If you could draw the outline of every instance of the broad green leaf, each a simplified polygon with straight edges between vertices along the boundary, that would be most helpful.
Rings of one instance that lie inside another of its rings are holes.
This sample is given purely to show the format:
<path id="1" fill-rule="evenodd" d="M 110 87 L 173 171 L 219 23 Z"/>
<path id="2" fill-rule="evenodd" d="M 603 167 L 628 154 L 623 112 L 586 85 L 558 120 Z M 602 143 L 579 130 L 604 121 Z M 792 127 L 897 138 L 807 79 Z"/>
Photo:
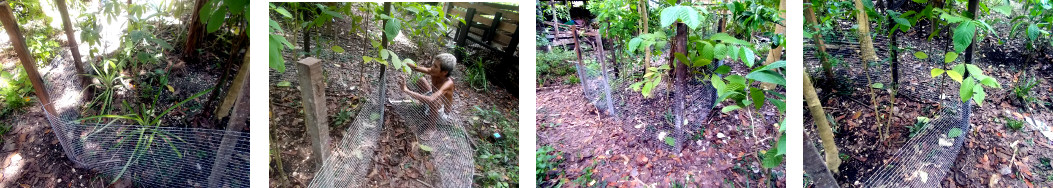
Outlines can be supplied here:
<path id="1" fill-rule="evenodd" d="M 763 82 L 771 83 L 779 85 L 785 85 L 785 80 L 784 76 L 774 71 L 770 70 L 758 70 L 747 74 L 746 78 L 747 78 L 758 81 Z"/>
<path id="2" fill-rule="evenodd" d="M 751 44 L 747 41 L 741 40 L 734 37 L 726 33 L 718 33 L 713 35 L 708 39 L 715 41 L 721 41 L 725 43 L 732 44 L 745 45 L 749 45 Z"/>
<path id="3" fill-rule="evenodd" d="M 678 6 L 669 7 L 662 10 L 660 14 L 660 20 L 663 27 L 668 27 L 674 23 L 679 20 L 693 30 L 701 24 L 700 17 L 699 13 L 693 8 L 689 6 L 678 5 Z"/>
<path id="4" fill-rule="evenodd" d="M 969 78 L 971 79 L 967 79 L 963 80 L 961 87 L 960 85 L 960 90 L 959 92 L 961 101 L 964 102 L 972 98 L 973 94 L 973 87 L 975 86 L 975 82 L 974 79 Z"/>
<path id="5" fill-rule="evenodd" d="M 364 63 L 369 63 L 373 61 L 375 59 L 372 57 L 366 56 L 362 56 L 363 62 Z"/>
<path id="6" fill-rule="evenodd" d="M 714 47 L 714 58 L 719 59 L 725 59 L 727 56 L 727 46 L 721 42 Z"/>
<path id="7" fill-rule="evenodd" d="M 922 60 L 929 58 L 927 57 L 929 56 L 925 53 L 921 51 L 918 51 L 914 53 L 914 55 L 917 59 Z"/>
<path id="8" fill-rule="evenodd" d="M 971 19 L 957 15 L 953 15 L 948 13 L 944 13 L 940 15 L 940 18 L 947 21 L 949 23 L 957 23 L 965 21 L 971 21 Z"/>
<path id="9" fill-rule="evenodd" d="M 783 162 L 785 155 L 781 155 L 777 153 L 783 151 L 768 151 L 763 155 L 762 160 L 762 167 L 770 169 L 770 168 L 774 168 L 778 166 L 783 163 Z M 779 150 L 777 149 L 771 149 L 774 150 Z"/>
<path id="10" fill-rule="evenodd" d="M 964 51 L 973 41 L 975 34 L 975 30 L 976 30 L 974 22 L 961 22 L 958 26 L 954 31 L 953 38 L 954 48 L 956 53 L 960 53 Z"/>
<path id="11" fill-rule="evenodd" d="M 332 46 L 331 49 L 333 51 L 336 53 L 344 53 L 345 51 L 342 47 L 338 46 Z"/>
<path id="12" fill-rule="evenodd" d="M 786 152 L 786 145 L 787 139 L 786 134 L 782 134 L 776 145 L 776 149 L 778 149 L 777 155 L 784 155 Z M 779 127 L 782 132 L 785 132 L 785 125 L 783 125 Z"/>
<path id="13" fill-rule="evenodd" d="M 1041 30 L 1036 24 L 1032 23 L 1032 24 L 1028 26 L 1027 31 L 1027 35 L 1030 41 L 1035 41 L 1039 35 Z"/>
<path id="14" fill-rule="evenodd" d="M 953 62 L 957 59 L 958 55 L 958 53 L 952 51 L 945 53 L 945 63 L 948 63 Z"/>
<path id="15" fill-rule="evenodd" d="M 774 69 L 785 67 L 785 65 L 786 65 L 784 60 L 780 60 L 780 61 L 773 62 L 758 69 L 756 70 L 776 70 Z"/>
<path id="16" fill-rule="evenodd" d="M 1001 86 L 994 78 L 990 77 L 987 77 L 980 80 L 981 84 L 982 84 L 989 87 L 996 88 L 1002 88 Z"/>
<path id="17" fill-rule="evenodd" d="M 973 97 L 972 95 L 973 100 L 977 103 L 978 106 L 982 107 L 983 102 L 986 96 L 986 92 L 984 91 L 983 87 L 979 86 L 975 86 L 973 89 Z"/>
<path id="18" fill-rule="evenodd" d="M 636 37 L 632 39 L 631 39 L 627 46 L 628 49 L 627 50 L 631 53 L 635 53 L 637 49 L 640 45 L 643 40 L 644 39 L 638 38 L 640 37 Z"/>
<path id="19" fill-rule="evenodd" d="M 724 74 L 728 74 L 730 72 L 731 68 L 727 65 L 721 65 L 721 66 L 717 68 L 714 72 L 714 73 L 723 75 Z"/>
<path id="20" fill-rule="evenodd" d="M 958 82 L 962 82 L 963 78 L 961 74 L 961 73 L 958 72 L 953 70 L 950 70 L 946 71 L 947 75 L 953 80 L 957 81 Z"/>
<path id="21" fill-rule="evenodd" d="M 691 62 L 684 54 L 680 53 L 674 53 L 674 55 L 675 59 L 679 61 L 680 63 L 676 63 L 673 65 L 677 66 L 681 63 L 682 63 L 687 64 Z"/>
<path id="22" fill-rule="evenodd" d="M 668 136 L 664 138 L 664 142 L 668 145 L 672 147 L 675 147 L 675 140 L 670 136 Z"/>
<path id="23" fill-rule="evenodd" d="M 936 77 L 942 75 L 945 71 L 945 70 L 937 68 L 933 68 L 931 71 L 931 77 L 935 78 Z"/>
<path id="24" fill-rule="evenodd" d="M 207 32 L 210 33 L 217 31 L 223 24 L 225 17 L 226 19 L 226 13 L 224 8 L 220 6 L 220 10 L 218 10 L 211 15 L 209 19 L 208 23 L 206 27 Z"/>
<path id="25" fill-rule="evenodd" d="M 640 81 L 642 82 L 637 82 L 630 85 L 630 88 L 634 91 L 640 91 L 642 86 L 645 81 Z"/>
<path id="26" fill-rule="evenodd" d="M 731 106 L 726 106 L 721 109 L 721 112 L 724 113 L 728 113 L 728 112 L 736 110 L 741 109 L 741 107 L 737 105 L 729 105 Z"/>
<path id="27" fill-rule="evenodd" d="M 914 2 L 920 4 L 927 4 L 927 0 L 911 0 Z"/>
<path id="28" fill-rule="evenodd" d="M 277 22 L 273 20 L 269 20 L 269 24 L 272 29 L 276 29 L 278 32 L 283 33 L 284 33 L 284 31 Z"/>
<path id="29" fill-rule="evenodd" d="M 760 109 L 764 104 L 766 97 L 765 99 L 764 91 L 763 91 L 759 88 L 751 87 L 750 89 L 750 93 L 751 99 L 753 102 L 753 104 L 756 109 Z"/>
<path id="30" fill-rule="evenodd" d="M 742 61 L 746 64 L 747 68 L 752 68 L 754 64 L 756 57 L 751 49 L 743 47 L 744 48 L 740 48 L 740 53 Z"/>
<path id="31" fill-rule="evenodd" d="M 951 129 L 950 129 L 947 136 L 950 138 L 956 138 L 960 136 L 963 133 L 961 129 L 956 127 Z"/>
<path id="32" fill-rule="evenodd" d="M 276 70 L 280 73 L 284 73 L 285 69 L 284 60 L 281 54 L 282 47 L 281 42 L 276 40 L 273 34 L 270 38 L 269 45 L 270 50 L 269 51 L 269 67 Z"/>
<path id="33" fill-rule="evenodd" d="M 434 149 L 429 146 L 423 144 L 419 144 L 420 148 L 421 149 L 428 152 L 432 152 L 433 150 Z"/>
<path id="34" fill-rule="evenodd" d="M 287 18 L 292 18 L 293 16 L 283 7 L 278 7 L 274 10 Z"/>
<path id="35" fill-rule="evenodd" d="M 1000 13 L 1006 16 L 1011 16 L 1012 8 L 1011 6 L 1007 5 L 999 5 L 1001 6 L 996 6 L 990 9 L 998 13 Z"/>
<path id="36" fill-rule="evenodd" d="M 700 51 L 700 55 L 703 59 L 707 59 L 711 60 L 714 59 L 714 46 L 711 44 L 707 42 L 705 43 L 703 43 L 701 53 Z"/>
<path id="37" fill-rule="evenodd" d="M 883 89 L 884 87 L 885 86 L 881 83 L 875 83 L 870 86 L 870 87 L 878 89 Z"/>
<path id="38" fill-rule="evenodd" d="M 984 75 L 983 71 L 977 66 L 973 64 L 966 64 L 966 67 L 970 75 Z"/>
<path id="39" fill-rule="evenodd" d="M 282 82 L 278 82 L 277 85 L 277 86 L 282 87 L 290 87 L 291 85 L 292 84 L 288 81 L 280 81 Z"/>
<path id="40" fill-rule="evenodd" d="M 384 27 L 384 34 L 385 34 L 388 41 L 392 41 L 396 36 L 401 29 L 401 21 L 397 21 L 397 19 L 388 19 L 385 24 Z"/>

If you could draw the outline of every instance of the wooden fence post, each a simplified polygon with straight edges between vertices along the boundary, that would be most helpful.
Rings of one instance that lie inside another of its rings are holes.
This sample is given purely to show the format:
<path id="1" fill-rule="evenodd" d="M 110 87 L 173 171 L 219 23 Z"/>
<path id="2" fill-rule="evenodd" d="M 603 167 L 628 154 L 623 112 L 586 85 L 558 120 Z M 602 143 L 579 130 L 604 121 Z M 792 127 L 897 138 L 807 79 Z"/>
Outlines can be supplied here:
<path id="1" fill-rule="evenodd" d="M 501 12 L 497 12 L 494 16 L 489 28 L 487 30 L 483 37 L 483 43 L 484 41 L 487 45 L 492 44 L 492 42 L 496 35 L 496 32 L 498 27 L 501 23 L 502 14 Z"/>
<path id="2" fill-rule="evenodd" d="M 305 123 L 310 143 L 312 143 L 312 153 L 311 157 L 319 163 L 324 162 L 326 158 L 329 139 L 328 131 L 326 101 L 324 93 L 325 86 L 320 59 L 309 57 L 299 61 L 297 64 L 297 71 L 305 117 Z M 323 166 L 320 164 L 316 166 L 319 167 Z"/>
<path id="3" fill-rule="evenodd" d="M 74 60 L 76 70 L 79 75 L 82 75 L 81 84 L 83 86 L 87 86 L 88 81 L 87 76 L 83 67 L 79 50 L 78 44 L 75 38 L 74 33 L 67 9 L 66 0 L 55 0 L 57 8 L 58 8 L 62 18 L 64 31 L 65 31 L 72 56 Z"/>
<path id="4" fill-rule="evenodd" d="M 464 59 L 466 51 L 464 48 L 467 48 L 466 39 L 468 38 L 468 34 L 474 22 L 473 19 L 476 12 L 476 8 L 468 8 L 466 13 L 464 17 L 464 21 L 459 28 L 459 31 L 455 39 L 457 46 L 461 49 L 456 49 L 456 54 L 457 59 Z"/>
<path id="5" fill-rule="evenodd" d="M 20 61 L 34 89 L 35 93 L 47 112 L 54 116 L 58 116 L 50 100 L 50 97 L 44 87 L 41 76 L 36 69 L 36 63 L 32 56 L 31 56 L 24 39 L 12 12 L 10 5 L 7 1 L 0 1 L 0 21 L 8 35 Z"/>
<path id="6" fill-rule="evenodd" d="M 509 42 L 508 46 L 505 47 L 504 51 L 504 55 L 505 61 L 518 61 L 515 57 L 515 52 L 517 51 L 518 47 L 518 25 L 515 31 L 511 37 L 512 37 L 511 41 Z"/>

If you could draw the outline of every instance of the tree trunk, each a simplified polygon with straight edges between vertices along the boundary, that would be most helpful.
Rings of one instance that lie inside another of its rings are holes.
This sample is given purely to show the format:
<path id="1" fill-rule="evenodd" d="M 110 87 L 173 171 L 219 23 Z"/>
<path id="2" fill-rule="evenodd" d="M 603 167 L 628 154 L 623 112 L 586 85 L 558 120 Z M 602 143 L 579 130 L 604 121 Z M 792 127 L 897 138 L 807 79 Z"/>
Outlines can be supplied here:
<path id="1" fill-rule="evenodd" d="M 834 140 L 834 136 L 830 125 L 828 121 L 815 89 L 809 76 L 805 73 L 804 78 L 804 94 L 808 110 L 812 117 L 813 122 L 816 124 L 818 134 L 820 135 L 825 152 L 825 160 L 830 170 L 835 173 L 839 173 L 838 168 L 842 162 L 838 155 L 839 152 Z"/>
<path id="2" fill-rule="evenodd" d="M 647 4 L 647 0 L 641 0 L 639 11 L 641 12 L 641 18 L 640 22 L 643 27 L 643 31 L 640 35 L 649 33 L 648 8 Z M 648 46 L 644 48 L 644 70 L 645 72 L 649 69 L 651 61 L 651 48 L 652 47 Z"/>
<path id="3" fill-rule="evenodd" d="M 224 64 L 221 70 L 222 72 L 218 81 L 214 88 L 210 93 L 209 98 L 206 102 L 206 107 L 205 105 L 206 112 L 215 112 L 216 108 L 215 104 L 219 97 L 222 92 L 220 91 L 222 87 L 226 86 L 229 81 L 231 68 L 235 64 L 236 60 L 239 56 L 241 49 L 245 46 L 243 45 L 248 38 L 246 30 L 242 29 L 236 38 L 233 44 L 233 47 L 229 53 L 230 55 Z"/>
<path id="4" fill-rule="evenodd" d="M 553 25 L 552 23 L 553 31 L 553 39 L 550 43 L 548 48 L 550 49 L 552 48 L 552 44 L 558 41 L 559 31 L 559 24 L 556 11 L 557 11 L 556 6 L 555 8 L 556 3 L 554 1 L 550 1 L 549 4 L 551 9 L 552 15 L 552 19 Z M 564 48 L 565 50 L 565 45 Z"/>
<path id="5" fill-rule="evenodd" d="M 182 59 L 185 61 L 191 61 L 195 59 L 196 55 L 197 44 L 198 44 L 200 39 L 204 37 L 204 25 L 201 23 L 204 21 L 199 19 L 201 10 L 206 2 L 206 0 L 196 0 L 195 7 L 193 10 L 191 18 L 191 24 L 188 29 L 188 33 L 186 41 L 182 53 Z"/>
<path id="6" fill-rule="evenodd" d="M 857 11 L 857 20 L 859 41 L 861 50 L 861 57 L 863 62 L 867 64 L 871 61 L 878 61 L 873 45 L 870 35 L 869 19 L 867 15 L 866 10 L 861 0 L 854 0 L 855 7 Z"/>
<path id="7" fill-rule="evenodd" d="M 675 120 L 674 124 L 675 130 L 674 136 L 675 140 L 675 149 L 677 153 L 680 153 L 683 148 L 683 129 L 685 114 L 684 116 L 685 102 L 685 92 L 686 83 L 688 78 L 687 63 L 679 60 L 675 60 L 674 83 L 674 106 Z M 688 35 L 688 27 L 683 23 L 676 23 L 676 34 L 673 39 L 674 40 L 672 52 L 688 55 L 686 46 Z"/>
<path id="8" fill-rule="evenodd" d="M 821 188 L 835 188 L 839 186 L 836 182 L 829 169 L 825 164 L 812 141 L 813 140 L 809 135 L 805 134 L 805 140 L 803 148 L 804 168 L 805 171 L 812 180 L 815 186 Z"/>
<path id="9" fill-rule="evenodd" d="M 779 61 L 781 59 L 783 46 L 780 45 L 775 48 L 771 49 L 768 54 L 766 60 L 764 64 L 767 65 L 773 62 Z M 783 19 L 785 25 L 785 0 L 780 0 L 780 5 L 779 9 L 780 9 L 779 17 Z M 770 90 L 775 89 L 776 85 L 773 83 L 762 82 L 761 87 L 766 90 Z M 785 34 L 785 29 L 784 25 L 776 24 L 775 33 L 780 34 Z"/>
<path id="10" fill-rule="evenodd" d="M 305 57 L 309 57 L 311 56 L 310 33 L 310 28 L 305 27 L 303 30 L 302 34 L 303 42 L 303 47 L 305 55 Z"/>
<path id="11" fill-rule="evenodd" d="M 828 59 L 828 54 L 826 50 L 825 43 L 822 38 L 822 36 L 819 32 L 820 28 L 815 15 L 813 8 L 809 6 L 804 9 L 805 15 L 807 20 L 812 26 L 814 34 L 813 37 L 816 47 L 819 52 L 821 66 L 824 73 L 827 79 L 833 79 L 832 66 Z"/>
<path id="12" fill-rule="evenodd" d="M 891 31 L 889 43 L 890 43 L 890 49 L 889 49 L 891 56 L 890 55 L 891 60 L 892 78 L 891 88 L 894 90 L 898 89 L 899 72 L 898 68 L 899 64 L 898 59 L 898 51 L 897 30 L 892 29 L 896 24 L 890 15 L 887 19 L 888 27 Z M 885 0 L 886 6 L 886 13 L 887 15 L 889 10 L 895 10 L 894 4 L 892 0 Z"/>

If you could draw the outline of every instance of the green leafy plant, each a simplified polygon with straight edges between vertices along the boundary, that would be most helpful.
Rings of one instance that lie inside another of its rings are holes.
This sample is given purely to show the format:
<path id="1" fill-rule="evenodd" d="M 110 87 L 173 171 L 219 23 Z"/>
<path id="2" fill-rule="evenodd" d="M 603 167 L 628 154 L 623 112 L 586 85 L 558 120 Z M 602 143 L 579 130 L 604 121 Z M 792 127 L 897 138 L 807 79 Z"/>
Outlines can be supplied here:
<path id="1" fill-rule="evenodd" d="M 558 169 L 562 161 L 559 157 L 562 153 L 554 150 L 551 146 L 542 146 L 537 149 L 536 156 L 536 175 L 538 186 L 542 183 L 551 179 L 553 179 L 556 177 L 550 177 L 548 171 L 554 171 Z"/>
<path id="2" fill-rule="evenodd" d="M 86 107 L 87 108 L 95 108 L 99 109 L 98 114 L 108 114 L 118 89 L 125 87 L 121 82 L 126 79 L 126 78 L 119 72 L 125 68 L 125 62 L 115 62 L 109 59 L 104 61 L 90 64 L 95 73 L 86 75 L 95 80 L 91 85 L 97 89 L 98 93 Z"/>
<path id="3" fill-rule="evenodd" d="M 118 135 L 118 139 L 117 145 L 122 145 L 126 142 L 134 142 L 134 149 L 132 154 L 121 169 L 110 183 L 113 183 L 120 179 L 131 165 L 140 161 L 146 153 L 163 152 L 150 150 L 156 141 L 160 145 L 168 145 L 171 152 L 175 154 L 178 158 L 183 158 L 183 153 L 173 144 L 179 142 L 187 143 L 184 139 L 160 129 L 163 118 L 175 109 L 185 103 L 209 92 L 213 89 L 209 89 L 197 93 L 186 99 L 181 101 L 159 113 L 153 108 L 157 105 L 157 99 L 160 95 L 155 93 L 153 104 L 146 104 L 138 105 L 138 108 L 132 108 L 127 102 L 123 103 L 126 109 L 130 109 L 133 113 L 122 115 L 101 115 L 84 118 L 77 121 L 109 118 L 113 119 L 98 130 L 88 134 L 80 139 L 86 139 L 106 129 L 119 120 L 125 120 L 141 126 L 129 131 L 123 131 Z"/>
<path id="4" fill-rule="evenodd" d="M 909 132 L 910 132 L 909 137 L 912 138 L 916 136 L 918 134 L 923 130 L 924 130 L 927 124 L 931 121 L 929 118 L 925 117 L 916 117 L 917 120 L 913 126 L 908 126 Z"/>
<path id="5" fill-rule="evenodd" d="M 479 132 L 476 134 L 495 135 L 500 135 L 500 138 L 481 140 L 477 140 L 476 155 L 476 164 L 480 173 L 475 178 L 476 182 L 485 187 L 513 187 L 518 186 L 518 171 L 519 169 L 517 161 L 518 151 L 518 126 L 517 121 L 509 120 L 506 115 L 511 115 L 511 117 L 516 117 L 514 112 L 502 112 L 495 108 L 482 108 L 478 106 L 474 106 L 476 116 L 480 117 L 480 120 L 473 122 L 474 127 L 489 127 L 496 128 L 495 133 L 485 132 Z"/>
<path id="6" fill-rule="evenodd" d="M 467 65 L 464 75 L 465 75 L 465 82 L 471 87 L 477 91 L 486 91 L 490 88 L 486 77 L 485 66 L 485 62 L 482 58 L 478 58 L 473 61 L 470 61 L 470 64 Z"/>
<path id="7" fill-rule="evenodd" d="M 785 157 L 786 151 L 786 140 L 787 138 L 785 134 L 786 129 L 785 122 L 780 122 L 779 135 L 780 135 L 773 148 L 765 152 L 761 155 L 762 167 L 770 169 L 778 166 L 783 163 Z"/>
<path id="8" fill-rule="evenodd" d="M 971 64 L 958 64 L 950 70 L 945 70 L 937 68 L 932 69 L 931 76 L 935 77 L 943 75 L 944 73 L 953 80 L 961 83 L 959 90 L 960 101 L 965 102 L 971 99 L 981 106 L 982 106 L 983 102 L 987 95 L 984 87 L 995 88 L 1002 88 L 1001 86 L 995 78 L 984 75 L 982 70 L 978 66 Z M 969 76 L 964 78 L 963 78 L 961 74 L 968 70 Z"/>
<path id="9" fill-rule="evenodd" d="M 0 117 L 5 116 L 13 112 L 18 111 L 27 106 L 30 105 L 30 99 L 27 95 L 33 90 L 27 76 L 22 70 L 24 70 L 20 64 L 14 69 L 13 74 L 10 72 L 0 72 L 0 101 L 3 101 L 3 105 L 0 109 Z"/>
<path id="10" fill-rule="evenodd" d="M 1022 128 L 1023 128 L 1024 122 L 1022 121 L 1011 118 L 1005 118 L 1006 122 L 1005 124 L 1007 128 L 1018 131 Z"/>
<path id="11" fill-rule="evenodd" d="M 280 24 L 273 19 L 269 19 L 269 31 L 268 29 L 269 37 L 269 67 L 279 72 L 285 72 L 285 62 L 282 54 L 285 49 L 294 49 L 294 47 L 284 36 L 285 32 L 282 28 Z M 272 2 L 269 6 L 271 11 L 277 13 L 285 18 L 292 19 L 293 17 L 290 12 L 283 7 L 277 7 Z"/>
<path id="12" fill-rule="evenodd" d="M 1029 103 L 1033 103 L 1038 101 L 1032 94 L 1032 89 L 1038 85 L 1039 81 L 1033 77 L 1029 77 L 1025 74 L 1021 82 L 1018 82 L 1013 88 L 1013 93 L 1020 101 L 1026 105 Z"/>

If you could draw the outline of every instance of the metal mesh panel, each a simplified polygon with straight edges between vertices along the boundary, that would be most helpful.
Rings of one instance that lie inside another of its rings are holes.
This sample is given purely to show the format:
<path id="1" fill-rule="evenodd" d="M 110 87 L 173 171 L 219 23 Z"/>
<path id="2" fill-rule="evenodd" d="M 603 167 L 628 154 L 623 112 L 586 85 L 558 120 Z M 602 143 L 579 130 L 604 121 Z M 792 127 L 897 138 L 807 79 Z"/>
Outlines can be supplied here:
<path id="1" fill-rule="evenodd" d="M 616 116 L 616 110 L 614 108 L 614 99 L 611 93 L 611 84 L 607 72 L 609 71 L 607 67 L 603 67 L 600 63 L 590 60 L 585 60 L 581 63 L 574 63 L 575 68 L 581 83 L 583 92 L 585 96 L 595 107 L 608 113 L 607 115 Z"/>
<path id="2" fill-rule="evenodd" d="M 900 62 L 900 83 L 897 98 L 910 98 L 919 102 L 939 104 L 944 107 L 940 114 L 932 118 L 925 128 L 892 155 L 884 165 L 868 176 L 861 184 L 867 187 L 936 187 L 948 173 L 948 169 L 953 165 L 970 129 L 968 118 L 970 114 L 971 102 L 964 106 L 957 99 L 958 83 L 943 77 L 930 79 L 930 69 L 935 68 L 947 69 L 941 58 L 931 58 L 927 60 L 909 64 Z M 845 84 L 850 88 L 871 88 L 867 83 L 868 75 L 871 83 L 883 83 L 887 86 L 892 82 L 889 62 L 871 63 L 868 73 L 864 71 L 859 55 L 859 44 L 855 34 L 849 25 L 841 25 L 840 31 L 822 35 L 827 48 L 827 57 L 842 64 L 833 66 L 835 78 L 825 78 L 821 71 L 820 58 L 814 42 L 810 40 L 805 43 L 804 58 L 807 70 L 811 70 L 810 75 L 814 78 L 834 81 Z M 900 46 L 913 46 L 921 50 L 947 50 L 945 41 L 938 40 L 921 44 L 912 44 L 902 39 L 897 41 Z M 886 59 L 890 54 L 886 45 L 889 39 L 881 34 L 873 38 L 876 52 L 880 59 Z M 955 138 L 948 138 L 948 132 L 953 128 L 960 128 L 963 134 Z M 907 59 L 910 53 L 900 52 L 900 60 Z M 854 20 L 841 20 L 834 23 L 854 23 Z M 903 81 L 914 78 L 911 82 Z M 977 65 L 985 64 L 977 61 Z"/>
<path id="3" fill-rule="evenodd" d="M 45 113 L 53 131 L 68 158 L 79 167 L 88 168 L 109 176 L 130 180 L 134 185 L 148 187 L 247 187 L 249 166 L 249 136 L 248 132 L 207 129 L 188 128 L 184 125 L 176 125 L 164 123 L 160 126 L 121 125 L 108 120 L 103 123 L 90 123 L 80 120 L 82 106 L 87 99 L 82 98 L 80 82 L 81 78 L 74 69 L 68 49 L 61 58 L 56 58 L 46 67 L 40 70 L 44 73 L 45 86 L 51 98 L 57 114 Z M 213 174 L 212 168 L 220 168 L 219 174 Z M 218 180 L 216 184 L 209 185 L 209 180 Z M 221 144 L 224 139 L 228 139 L 227 145 Z M 230 154 L 225 157 L 218 154 Z"/>
<path id="4" fill-rule="evenodd" d="M 474 151 L 469 144 L 469 139 L 465 128 L 457 123 L 460 118 L 457 114 L 449 113 L 450 109 L 436 109 L 438 113 L 433 114 L 432 107 L 390 88 L 399 88 L 399 84 L 395 83 L 397 75 L 404 74 L 389 68 L 383 77 L 372 78 L 369 88 L 380 88 L 368 94 L 368 98 L 354 120 L 344 133 L 343 140 L 338 144 L 331 147 L 332 149 L 312 181 L 309 187 L 361 187 L 369 184 L 367 175 L 374 166 L 373 157 L 379 147 L 377 139 L 384 126 L 406 126 L 414 135 L 419 143 L 430 148 L 429 160 L 436 167 L 435 174 L 424 179 L 434 179 L 437 187 L 471 187 L 474 173 Z M 413 83 L 406 85 L 413 91 L 423 94 L 431 93 Z M 452 104 L 453 101 L 447 101 L 440 97 L 439 103 Z M 413 82 L 429 82 L 422 78 Z M 409 77 L 420 77 L 419 73 Z M 383 115 L 389 112 L 391 116 Z M 451 73 L 456 77 L 457 73 Z"/>

